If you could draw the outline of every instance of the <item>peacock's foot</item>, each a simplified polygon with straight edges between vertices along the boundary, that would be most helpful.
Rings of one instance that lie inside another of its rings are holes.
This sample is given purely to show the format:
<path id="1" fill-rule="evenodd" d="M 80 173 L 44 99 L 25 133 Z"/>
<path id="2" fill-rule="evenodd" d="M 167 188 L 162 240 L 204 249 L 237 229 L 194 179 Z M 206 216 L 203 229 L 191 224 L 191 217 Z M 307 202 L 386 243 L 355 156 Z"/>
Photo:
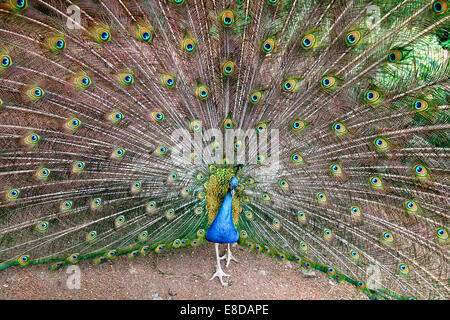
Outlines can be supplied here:
<path id="1" fill-rule="evenodd" d="M 221 269 L 220 263 L 218 263 L 216 273 L 208 280 L 212 280 L 216 277 L 218 277 L 220 281 L 223 286 L 227 286 L 228 284 L 229 283 L 225 283 L 222 278 L 224 276 L 228 277 L 231 276 L 223 272 L 222 267 Z"/>
<path id="2" fill-rule="evenodd" d="M 233 256 L 230 249 L 230 244 L 228 244 L 228 247 L 225 255 L 221 257 L 220 256 L 220 260 L 225 259 L 227 260 L 226 267 L 227 269 L 229 266 L 231 260 L 232 262 L 232 260 L 238 263 L 241 262 Z"/>

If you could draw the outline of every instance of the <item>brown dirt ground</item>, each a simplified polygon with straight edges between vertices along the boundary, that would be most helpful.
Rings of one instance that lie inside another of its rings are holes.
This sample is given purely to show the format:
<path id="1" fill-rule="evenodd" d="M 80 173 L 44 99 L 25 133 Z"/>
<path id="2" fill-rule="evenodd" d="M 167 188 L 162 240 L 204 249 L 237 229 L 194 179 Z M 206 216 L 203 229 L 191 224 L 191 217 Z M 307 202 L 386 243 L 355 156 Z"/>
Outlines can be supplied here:
<path id="1" fill-rule="evenodd" d="M 69 276 L 65 267 L 57 271 L 51 271 L 48 265 L 35 265 L 24 268 L 12 267 L 0 272 L 0 299 L 113 299 L 117 300 L 132 299 L 166 300 L 179 299 L 204 300 L 208 299 L 223 300 L 262 300 L 266 299 L 285 300 L 291 299 L 304 300 L 359 300 L 368 298 L 353 286 L 347 283 L 338 284 L 332 281 L 322 272 L 315 271 L 315 277 L 309 278 L 303 276 L 304 270 L 291 262 L 281 262 L 269 256 L 249 251 L 239 246 L 233 247 L 232 251 L 235 257 L 240 260 L 239 264 L 232 262 L 228 269 L 224 268 L 225 263 L 222 259 L 222 268 L 232 276 L 224 279 L 230 282 L 230 286 L 222 287 L 218 279 L 208 281 L 215 271 L 215 253 L 213 244 L 209 243 L 197 248 L 188 248 L 140 257 L 130 260 L 125 255 L 96 267 L 90 260 L 81 261 L 78 265 L 81 271 L 81 289 L 69 289 L 66 283 Z M 225 252 L 225 245 L 221 245 L 221 252 Z"/>

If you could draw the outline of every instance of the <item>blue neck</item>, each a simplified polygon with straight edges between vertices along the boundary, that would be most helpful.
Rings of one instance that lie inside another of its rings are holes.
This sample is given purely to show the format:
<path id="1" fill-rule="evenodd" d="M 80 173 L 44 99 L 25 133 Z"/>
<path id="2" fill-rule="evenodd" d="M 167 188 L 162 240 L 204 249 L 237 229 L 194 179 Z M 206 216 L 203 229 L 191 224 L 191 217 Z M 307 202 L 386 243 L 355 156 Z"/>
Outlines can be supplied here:
<path id="1" fill-rule="evenodd" d="M 228 192 L 225 197 L 221 205 L 218 213 L 215 219 L 207 231 L 206 237 L 208 241 L 219 243 L 232 243 L 237 242 L 239 238 L 239 234 L 236 229 L 233 222 L 232 211 L 232 205 L 233 197 L 231 193 L 232 192 Z"/>

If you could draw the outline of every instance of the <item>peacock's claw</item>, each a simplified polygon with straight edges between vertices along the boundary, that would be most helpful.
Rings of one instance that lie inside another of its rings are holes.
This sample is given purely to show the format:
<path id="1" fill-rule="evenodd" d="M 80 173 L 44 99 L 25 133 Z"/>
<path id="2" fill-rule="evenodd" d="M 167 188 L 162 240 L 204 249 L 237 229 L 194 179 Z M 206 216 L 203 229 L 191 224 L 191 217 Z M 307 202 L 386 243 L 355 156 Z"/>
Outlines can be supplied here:
<path id="1" fill-rule="evenodd" d="M 215 243 L 216 258 L 217 264 L 216 273 L 209 279 L 212 280 L 216 277 L 218 277 L 220 281 L 223 286 L 227 286 L 228 284 L 223 281 L 222 277 L 225 276 L 229 277 L 231 275 L 224 273 L 221 267 L 220 262 L 221 258 L 219 256 L 219 243 Z"/>
<path id="2" fill-rule="evenodd" d="M 232 260 L 238 263 L 241 262 L 233 256 L 230 249 L 230 244 L 228 244 L 228 247 L 226 252 L 224 256 L 220 257 L 220 260 L 225 259 L 227 259 L 226 268 L 228 268 L 230 263 Z"/>
<path id="3" fill-rule="evenodd" d="M 224 272 L 223 271 L 219 263 L 217 266 L 217 269 L 215 273 L 209 280 L 213 280 L 216 277 L 218 277 L 220 281 L 223 286 L 227 286 L 228 284 L 229 283 L 225 283 L 222 278 L 224 276 L 228 277 L 231 275 L 229 275 Z"/>

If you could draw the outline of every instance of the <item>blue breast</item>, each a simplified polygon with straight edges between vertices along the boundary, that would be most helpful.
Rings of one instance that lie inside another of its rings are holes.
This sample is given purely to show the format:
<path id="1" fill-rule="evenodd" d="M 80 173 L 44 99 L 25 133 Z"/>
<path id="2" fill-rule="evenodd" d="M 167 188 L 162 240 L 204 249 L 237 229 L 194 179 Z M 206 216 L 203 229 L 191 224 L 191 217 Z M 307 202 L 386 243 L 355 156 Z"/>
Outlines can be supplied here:
<path id="1" fill-rule="evenodd" d="M 223 201 L 220 208 L 218 213 L 215 219 L 207 231 L 206 238 L 209 241 L 219 243 L 233 243 L 238 241 L 239 235 L 234 225 L 232 215 L 232 196 L 230 192 L 228 192 Z"/>

